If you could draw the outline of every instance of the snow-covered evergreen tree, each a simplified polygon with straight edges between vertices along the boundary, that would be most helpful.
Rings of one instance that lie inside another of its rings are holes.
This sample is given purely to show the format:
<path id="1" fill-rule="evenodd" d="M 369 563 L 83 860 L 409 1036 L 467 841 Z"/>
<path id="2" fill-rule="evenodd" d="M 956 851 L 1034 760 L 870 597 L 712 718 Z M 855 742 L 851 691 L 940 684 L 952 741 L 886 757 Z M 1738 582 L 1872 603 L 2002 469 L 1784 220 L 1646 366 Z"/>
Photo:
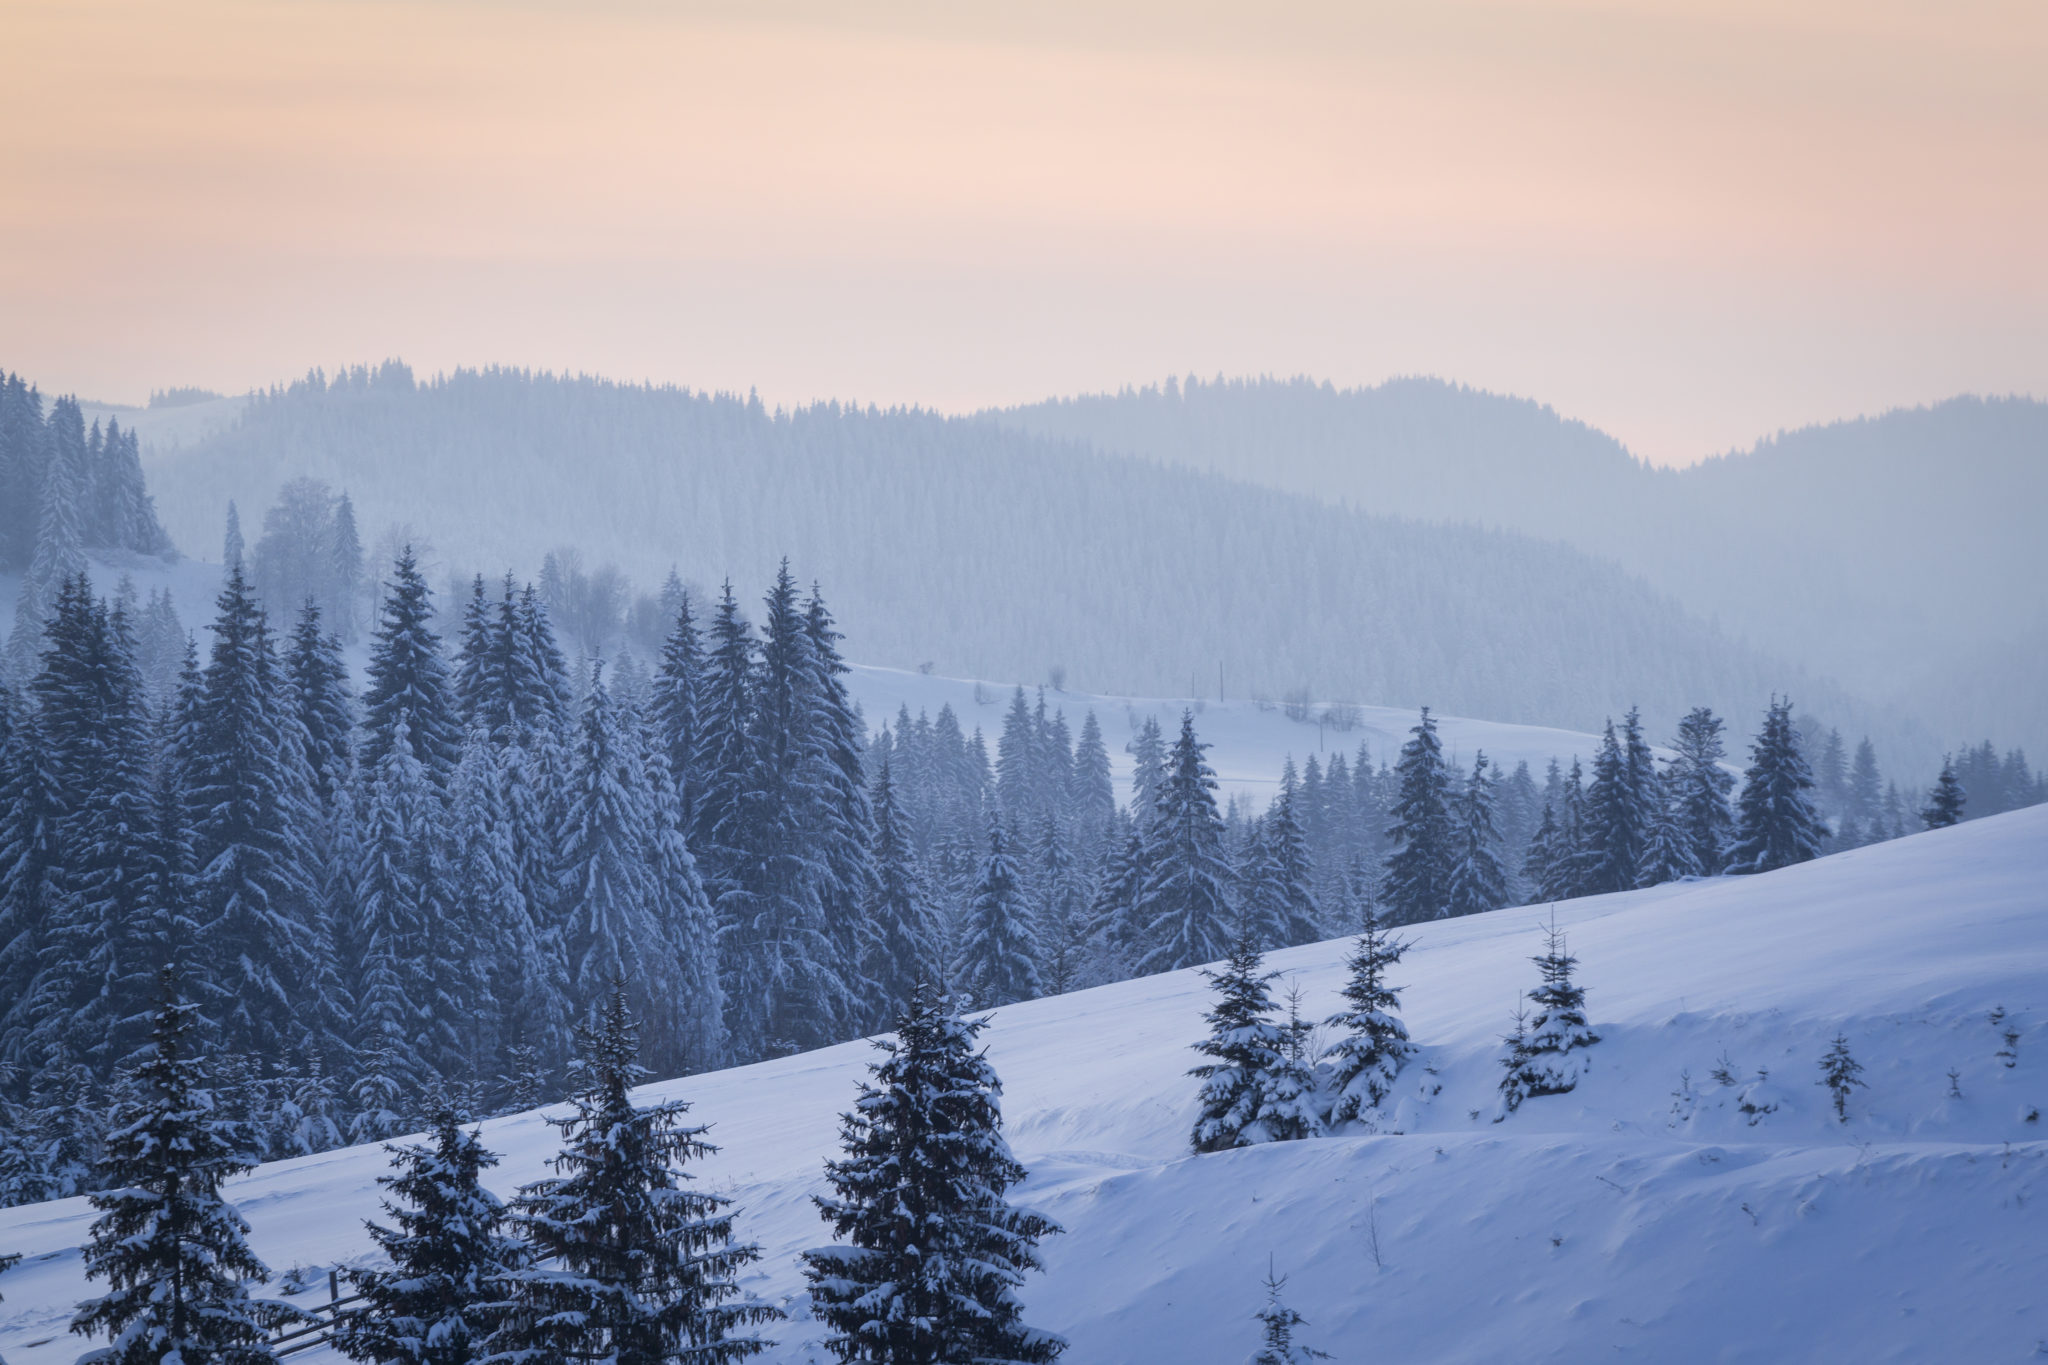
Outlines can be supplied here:
<path id="1" fill-rule="evenodd" d="M 1399 1015 L 1399 991 L 1387 983 L 1386 972 L 1399 962 L 1408 945 L 1392 935 L 1377 914 L 1368 909 L 1362 929 L 1347 963 L 1349 974 L 1343 993 L 1345 1007 L 1329 1017 L 1325 1024 L 1338 1035 L 1323 1054 L 1330 1073 L 1325 1085 L 1328 1123 L 1333 1126 L 1362 1119 L 1385 1101 L 1400 1071 L 1417 1052 Z"/>
<path id="2" fill-rule="evenodd" d="M 522 1248 L 500 1232 L 505 1210 L 496 1196 L 482 1186 L 479 1174 L 498 1159 L 482 1145 L 479 1131 L 464 1131 L 453 1109 L 444 1105 L 434 1116 L 432 1142 L 389 1147 L 395 1172 L 378 1178 L 389 1194 L 382 1205 L 395 1226 L 367 1224 L 372 1238 L 391 1265 L 345 1272 L 364 1303 L 339 1318 L 331 1340 L 340 1353 L 369 1365 L 469 1365 L 482 1359 L 496 1322 L 503 1278 L 523 1263 Z"/>
<path id="3" fill-rule="evenodd" d="M 840 1361 L 935 1365 L 951 1362 L 1051 1363 L 1066 1349 L 1063 1339 L 1024 1324 L 1019 1290 L 1027 1273 L 1040 1268 L 1036 1243 L 1061 1230 L 1052 1221 L 1010 1204 L 1007 1191 L 1026 1176 L 1001 1134 L 1000 1081 L 975 1041 L 987 1020 L 954 1017 L 929 986 L 921 987 L 893 1037 L 876 1041 L 882 1055 L 842 1124 L 843 1158 L 826 1163 L 833 1194 L 816 1199 L 838 1242 L 803 1253 L 815 1315 L 832 1330 L 826 1344 Z"/>
<path id="4" fill-rule="evenodd" d="M 1682 812 L 1678 806 L 1669 772 L 1652 774 L 1648 809 L 1651 820 L 1648 842 L 1639 874 L 1640 885 L 1650 886 L 1701 874 L 1692 839 L 1687 837 Z"/>
<path id="5" fill-rule="evenodd" d="M 1525 1020 L 1518 1014 L 1517 1029 L 1503 1064 L 1508 1068 L 1501 1084 L 1502 1107 L 1497 1119 L 1514 1110 L 1526 1098 L 1566 1093 L 1575 1088 L 1586 1067 L 1583 1051 L 1600 1040 L 1588 1025 L 1585 1013 L 1585 989 L 1572 979 L 1577 959 L 1568 953 L 1564 936 L 1553 919 L 1547 927 L 1545 952 L 1532 959 L 1541 971 L 1542 984 L 1527 997 L 1533 1008 Z"/>
<path id="6" fill-rule="evenodd" d="M 1847 1123 L 1847 1103 L 1853 1088 L 1866 1088 L 1866 1083 L 1860 1079 L 1864 1067 L 1851 1056 L 1846 1036 L 1838 1032 L 1820 1063 L 1821 1078 L 1818 1083 L 1829 1090 L 1831 1102 L 1840 1123 Z"/>
<path id="7" fill-rule="evenodd" d="M 199 1009 L 176 999 L 172 974 L 166 971 L 147 1056 L 137 1068 L 110 1123 L 101 1177 L 107 1192 L 91 1196 L 99 1215 L 83 1253 L 87 1275 L 109 1283 L 108 1293 L 81 1304 L 71 1324 L 74 1333 L 102 1336 L 108 1344 L 81 1357 L 92 1365 L 169 1365 L 199 1361 L 231 1365 L 267 1365 L 274 1360 L 266 1336 L 290 1311 L 250 1300 L 245 1285 L 269 1274 L 247 1245 L 247 1224 L 219 1192 L 224 1179 L 253 1167 L 250 1134 L 219 1116 L 196 1054 Z"/>
<path id="8" fill-rule="evenodd" d="M 1681 832 L 1701 875 L 1717 875 L 1725 868 L 1728 849 L 1734 840 L 1734 824 L 1729 799 L 1735 780 L 1720 764 L 1726 753 L 1722 736 L 1725 723 L 1707 707 L 1696 707 L 1681 722 L 1672 745 L 1676 755 L 1668 771 L 1672 803 Z"/>
<path id="9" fill-rule="evenodd" d="M 1262 1326 L 1262 1345 L 1248 1360 L 1247 1365 L 1308 1365 L 1312 1361 L 1333 1359 L 1328 1353 L 1315 1349 L 1295 1340 L 1296 1331 L 1309 1323 L 1285 1303 L 1282 1296 L 1286 1280 L 1269 1269 L 1264 1285 L 1267 1296 L 1266 1305 L 1256 1314 Z"/>
<path id="10" fill-rule="evenodd" d="M 1497 909 L 1508 903 L 1507 872 L 1498 853 L 1499 838 L 1494 819 L 1495 786 L 1483 750 L 1476 757 L 1472 775 L 1451 802 L 1453 862 L 1447 885 L 1445 915 L 1460 916 Z"/>
<path id="11" fill-rule="evenodd" d="M 1038 970 L 1039 945 L 1036 928 L 999 810 L 992 806 L 987 817 L 987 853 L 960 924 L 955 975 L 959 990 L 978 1008 L 988 1008 L 1037 997 L 1043 989 Z"/>
<path id="12" fill-rule="evenodd" d="M 1651 809 L 1649 786 L 1654 774 L 1648 747 L 1642 737 L 1639 715 L 1632 707 L 1619 737 L 1612 722 L 1608 723 L 1594 761 L 1592 781 L 1586 795 L 1585 808 L 1583 880 L 1580 894 L 1606 894 L 1639 886 L 1655 813 Z"/>
<path id="13" fill-rule="evenodd" d="M 1386 836 L 1394 846 L 1386 859 L 1387 874 L 1383 894 L 1391 919 L 1402 924 L 1439 918 L 1448 906 L 1450 874 L 1454 865 L 1452 821 L 1448 803 L 1449 781 L 1434 720 L 1425 706 L 1395 768 L 1398 790 Z"/>
<path id="14" fill-rule="evenodd" d="M 1241 919 L 1264 951 L 1313 942 L 1321 933 L 1323 913 L 1313 889 L 1315 866 L 1299 810 L 1297 786 L 1290 760 L 1283 770 L 1280 791 L 1268 812 L 1258 823 L 1250 866 L 1245 871 Z"/>
<path id="15" fill-rule="evenodd" d="M 622 982 L 609 995 L 597 1020 L 583 1029 L 580 1091 L 572 1097 L 573 1113 L 547 1120 L 562 1132 L 565 1147 L 552 1163 L 559 1174 L 523 1187 L 513 1205 L 509 1224 L 525 1242 L 530 1262 L 507 1274 L 507 1314 L 491 1340 L 492 1356 L 508 1365 L 561 1365 L 570 1360 L 601 1360 L 617 1365 L 709 1365 L 748 1358 L 768 1345 L 753 1329 L 781 1317 L 780 1311 L 741 1292 L 734 1277 L 761 1254 L 755 1245 L 733 1241 L 735 1215 L 729 1199 L 694 1188 L 682 1166 L 718 1150 L 703 1139 L 707 1127 L 683 1123 L 688 1106 L 679 1100 L 636 1106 L 629 1091 L 645 1075 L 637 1060 L 637 1031 Z"/>
<path id="16" fill-rule="evenodd" d="M 918 984 L 935 980 L 942 964 L 941 929 L 926 886 L 923 867 L 900 806 L 891 765 L 885 760 L 877 771 L 873 792 L 875 888 L 866 916 L 873 932 L 863 972 L 879 999 L 887 1001 L 897 1017 L 909 1008 Z"/>
<path id="17" fill-rule="evenodd" d="M 1194 1152 L 1206 1153 L 1307 1136 L 1300 1126 L 1301 1111 L 1292 1106 L 1276 1112 L 1274 1074 L 1285 1067 L 1291 1053 L 1297 1051 L 1297 1040 L 1288 1024 L 1274 1019 L 1276 1008 L 1268 985 L 1280 973 L 1262 971 L 1263 957 L 1249 935 L 1239 936 L 1219 971 L 1203 971 L 1218 997 L 1204 1017 L 1210 1028 L 1209 1036 L 1193 1046 L 1210 1060 L 1191 1069 L 1189 1074 L 1201 1080 L 1199 1111 L 1191 1139 Z"/>
<path id="18" fill-rule="evenodd" d="M 433 622 L 431 595 L 410 545 L 397 558 L 372 643 L 363 708 L 362 758 L 366 765 L 379 765 L 402 730 L 416 759 L 435 786 L 444 789 L 459 757 L 462 733 L 457 701 Z"/>
<path id="19" fill-rule="evenodd" d="M 1739 821 L 1724 870 L 1740 874 L 1761 873 L 1818 857 L 1828 832 L 1808 794 L 1815 786 L 1792 721 L 1790 700 L 1773 698 L 1762 728 L 1752 746 L 1752 759 L 1739 800 Z"/>
<path id="20" fill-rule="evenodd" d="M 307 777 L 265 618 L 254 602 L 239 566 L 231 566 L 219 598 L 208 664 L 182 710 L 176 756 L 185 780 L 194 865 L 196 869 L 197 964 L 192 984 L 223 1031 L 222 1042 L 245 1055 L 282 1055 L 296 1042 L 323 948 L 311 919 L 315 894 L 305 837 L 311 826 Z"/>
<path id="21" fill-rule="evenodd" d="M 1145 973 L 1175 970 L 1218 959 L 1228 951 L 1235 914 L 1230 900 L 1234 876 L 1223 846 L 1223 823 L 1214 799 L 1215 777 L 1205 757 L 1207 746 L 1196 739 L 1191 712 L 1184 712 L 1180 734 L 1174 745 L 1155 798 L 1149 834 L 1144 845 L 1145 869 L 1133 912 L 1144 936 L 1136 966 Z"/>
<path id="22" fill-rule="evenodd" d="M 1930 792 L 1928 803 L 1920 813 L 1923 824 L 1929 829 L 1946 828 L 1962 821 L 1968 795 L 1956 774 L 1952 756 L 1945 755 L 1942 768 L 1936 782 Z"/>

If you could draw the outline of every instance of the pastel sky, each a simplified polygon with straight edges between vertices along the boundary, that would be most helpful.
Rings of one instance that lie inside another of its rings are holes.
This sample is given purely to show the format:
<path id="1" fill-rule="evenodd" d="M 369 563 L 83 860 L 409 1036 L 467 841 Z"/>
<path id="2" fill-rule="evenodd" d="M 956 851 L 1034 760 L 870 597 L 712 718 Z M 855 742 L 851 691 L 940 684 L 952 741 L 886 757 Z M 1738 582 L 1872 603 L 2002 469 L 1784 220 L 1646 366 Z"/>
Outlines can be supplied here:
<path id="1" fill-rule="evenodd" d="M 1614 433 L 1650 459 L 1680 463 L 1784 427 L 1969 392 L 2048 392 L 2048 4 L 1971 0 L 1436 0 L 1398 4 L 1099 0 L 684 3 L 307 0 L 5 0 L 0 5 L 0 364 L 55 390 L 130 402 L 171 384 L 238 390 L 321 367 L 401 355 L 422 370 L 498 362 L 760 391 L 771 402 L 831 396 L 962 409 L 1186 373 L 1308 373 L 1349 384 L 1423 372 L 1538 398 Z"/>

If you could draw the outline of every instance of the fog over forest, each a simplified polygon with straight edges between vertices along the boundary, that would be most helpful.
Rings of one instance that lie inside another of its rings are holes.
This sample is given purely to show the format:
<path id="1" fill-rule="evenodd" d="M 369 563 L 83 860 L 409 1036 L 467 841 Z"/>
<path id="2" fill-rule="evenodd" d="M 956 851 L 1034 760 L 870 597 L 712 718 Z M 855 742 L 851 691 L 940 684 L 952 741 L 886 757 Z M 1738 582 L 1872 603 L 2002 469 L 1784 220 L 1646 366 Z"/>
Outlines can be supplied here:
<path id="1" fill-rule="evenodd" d="M 1534 404 L 1423 379 L 1346 392 L 1311 383 L 1186 381 L 966 418 L 835 404 L 769 410 L 755 399 L 495 369 L 424 379 L 392 363 L 299 380 L 259 395 L 131 411 L 164 524 L 189 552 L 214 559 L 226 502 L 236 500 L 253 540 L 280 487 L 308 475 L 352 496 L 366 547 L 408 534 L 428 545 L 437 583 L 508 569 L 533 577 L 549 552 L 574 552 L 589 571 L 612 565 L 645 594 L 673 567 L 697 585 L 764 577 L 792 547 L 828 582 L 860 661 L 1035 685 L 1056 669 L 1080 687 L 1145 695 L 1315 696 L 1591 729 L 1635 703 L 1661 734 L 1694 702 L 1754 715 L 1774 691 L 1929 774 L 1944 750 L 1989 733 L 2038 748 L 2048 726 L 2032 664 L 2048 634 L 2037 592 L 2042 540 L 2030 533 L 2042 405 L 1972 400 L 1781 436 L 1750 451 L 1676 472 L 1644 466 L 1610 438 Z"/>

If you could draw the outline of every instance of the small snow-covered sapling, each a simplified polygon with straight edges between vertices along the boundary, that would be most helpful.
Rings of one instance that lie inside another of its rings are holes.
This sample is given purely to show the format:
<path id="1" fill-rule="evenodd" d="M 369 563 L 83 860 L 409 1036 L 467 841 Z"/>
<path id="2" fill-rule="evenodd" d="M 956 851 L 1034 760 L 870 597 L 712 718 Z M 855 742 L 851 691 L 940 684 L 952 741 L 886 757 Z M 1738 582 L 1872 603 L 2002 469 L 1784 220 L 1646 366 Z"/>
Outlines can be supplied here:
<path id="1" fill-rule="evenodd" d="M 1829 1050 L 1820 1061 L 1822 1079 L 1816 1083 L 1829 1089 L 1839 1122 L 1847 1122 L 1846 1105 L 1851 1089 L 1868 1086 L 1859 1078 L 1863 1068 L 1851 1055 L 1845 1035 L 1838 1033 Z"/>

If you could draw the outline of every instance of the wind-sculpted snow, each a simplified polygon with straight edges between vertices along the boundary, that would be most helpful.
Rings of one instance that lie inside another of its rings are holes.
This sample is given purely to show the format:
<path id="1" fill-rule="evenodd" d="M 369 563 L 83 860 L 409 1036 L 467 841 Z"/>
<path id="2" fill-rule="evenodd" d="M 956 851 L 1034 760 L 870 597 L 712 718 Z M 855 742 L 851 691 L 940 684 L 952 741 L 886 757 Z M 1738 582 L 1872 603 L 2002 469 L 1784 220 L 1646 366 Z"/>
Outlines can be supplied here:
<path id="1" fill-rule="evenodd" d="M 1521 908 L 1419 927 L 1395 977 L 1420 1057 L 1400 1077 L 1383 1131 L 1189 1157 L 1193 1053 L 1208 995 L 1193 971 L 1003 1008 L 986 1038 L 1005 1085 L 1009 1138 L 1033 1174 L 1018 1197 L 1065 1224 L 1025 1291 L 1029 1321 L 1072 1338 L 1072 1362 L 1241 1361 L 1252 1352 L 1269 1256 L 1310 1325 L 1302 1337 L 1345 1361 L 1852 1360 L 1964 1362 L 2030 1359 L 2048 1335 L 2048 1134 L 2035 1112 L 2048 1105 L 2048 808 L 2037 807 L 1757 876 L 1686 883 L 1558 905 L 1599 1036 L 1576 1092 L 1532 1099 L 1496 1124 L 1499 1041 L 1520 992 L 1534 986 L 1545 908 Z M 750 1285 L 793 1309 L 772 1360 L 825 1360 L 819 1325 L 804 1315 L 795 1252 L 825 1239 L 810 1199 L 869 1048 L 854 1044 L 656 1086 L 648 1094 L 690 1099 L 726 1151 L 692 1169 L 742 1203 L 740 1229 L 768 1251 Z M 321 1267 L 365 1258 L 381 1153 L 360 1148 L 266 1167 L 230 1187 L 272 1268 Z M 71 1303 L 86 1293 L 77 1252 L 91 1213 L 77 1200 L 0 1212 L 0 1246 L 29 1256 L 0 1282 L 0 1351 L 15 1365 L 68 1363 L 85 1344 L 61 1331 Z M 485 1124 L 501 1192 L 540 1174 L 553 1137 L 531 1113 Z M 1273 955 L 1319 1014 L 1336 1006 L 1347 944 L 1333 941 Z M 1837 1032 L 1845 1034 L 1867 1080 L 1838 1124 L 1817 1065 Z M 2002 1006 L 2020 1036 L 2010 1068 L 1989 1012 Z"/>

